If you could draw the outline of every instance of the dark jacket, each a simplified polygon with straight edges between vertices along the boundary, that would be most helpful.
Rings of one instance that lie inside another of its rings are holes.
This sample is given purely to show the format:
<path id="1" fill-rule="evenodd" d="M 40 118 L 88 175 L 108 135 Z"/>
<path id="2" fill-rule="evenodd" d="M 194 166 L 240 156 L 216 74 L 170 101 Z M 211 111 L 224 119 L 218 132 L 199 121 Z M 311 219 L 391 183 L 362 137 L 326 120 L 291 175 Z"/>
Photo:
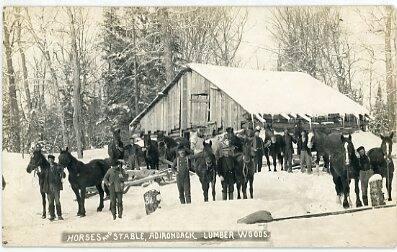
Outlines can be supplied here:
<path id="1" fill-rule="evenodd" d="M 111 167 L 107 172 L 104 177 L 104 183 L 108 185 L 110 190 L 114 190 L 114 192 L 122 192 L 124 188 L 124 182 L 127 180 L 128 176 L 125 172 L 121 167 Z"/>
<path id="2" fill-rule="evenodd" d="M 256 154 L 259 155 L 263 155 L 263 147 L 264 149 L 263 145 L 264 145 L 262 138 L 261 138 L 258 136 L 254 136 L 253 141 L 253 148 Z"/>
<path id="3" fill-rule="evenodd" d="M 284 136 L 284 144 L 285 142 L 284 149 L 284 153 L 290 154 L 293 153 L 293 143 L 296 143 L 297 142 L 294 137 L 289 134 L 288 134 Z"/>
<path id="4" fill-rule="evenodd" d="M 302 150 L 300 151 L 305 151 L 310 153 L 312 151 L 307 147 L 308 141 L 308 137 L 306 137 L 304 141 L 303 141 L 302 137 L 301 137 L 298 142 L 298 147 Z"/>
<path id="5" fill-rule="evenodd" d="M 234 157 L 221 157 L 218 162 L 218 175 L 223 177 L 226 184 L 231 184 L 235 183 L 235 170 L 237 163 Z"/>
<path id="6" fill-rule="evenodd" d="M 44 191 L 47 192 L 63 190 L 62 179 L 66 177 L 66 175 L 62 167 L 61 167 L 56 163 L 54 163 L 52 167 L 51 165 L 47 170 L 44 171 L 47 173 L 45 178 L 44 181 Z"/>
<path id="7" fill-rule="evenodd" d="M 366 171 L 371 169 L 370 161 L 367 155 L 364 154 L 363 156 L 360 156 L 359 160 L 360 170 Z"/>

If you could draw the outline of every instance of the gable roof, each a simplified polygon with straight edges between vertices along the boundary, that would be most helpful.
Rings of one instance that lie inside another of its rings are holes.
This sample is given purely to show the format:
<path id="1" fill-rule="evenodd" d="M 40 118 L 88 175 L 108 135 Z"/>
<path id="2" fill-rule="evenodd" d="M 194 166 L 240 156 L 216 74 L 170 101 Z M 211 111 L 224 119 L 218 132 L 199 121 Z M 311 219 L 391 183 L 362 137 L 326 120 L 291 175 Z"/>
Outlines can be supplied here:
<path id="1" fill-rule="evenodd" d="M 307 114 L 311 116 L 316 116 L 336 113 L 343 114 L 369 114 L 368 110 L 338 91 L 305 73 L 297 72 L 273 71 L 266 71 L 238 68 L 199 64 L 189 64 L 188 66 L 208 80 L 226 93 L 250 113 L 281 114 Z"/>
<path id="2" fill-rule="evenodd" d="M 216 86 L 228 95 L 250 113 L 255 114 L 282 114 L 318 116 L 332 114 L 347 114 L 362 115 L 369 114 L 368 110 L 351 99 L 331 87 L 312 77 L 308 74 L 299 72 L 273 71 L 266 71 L 211 65 L 205 64 L 191 63 L 187 65 L 187 69 L 182 70 L 170 84 L 161 92 L 165 94 L 173 86 L 186 71 L 192 70 L 196 72 Z M 162 97 L 158 95 L 147 108 L 143 111 L 129 124 L 132 125 L 140 120 L 152 106 Z"/>

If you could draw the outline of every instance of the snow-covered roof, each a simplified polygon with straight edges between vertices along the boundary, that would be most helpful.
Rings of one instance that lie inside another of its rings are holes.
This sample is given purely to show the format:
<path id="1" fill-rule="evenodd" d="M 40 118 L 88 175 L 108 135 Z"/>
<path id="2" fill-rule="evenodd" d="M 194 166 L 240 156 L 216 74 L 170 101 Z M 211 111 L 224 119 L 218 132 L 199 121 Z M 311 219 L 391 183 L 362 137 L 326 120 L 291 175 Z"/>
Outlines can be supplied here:
<path id="1" fill-rule="evenodd" d="M 305 73 L 297 72 L 273 71 L 266 71 L 238 68 L 211 65 L 192 63 L 187 66 L 197 72 L 216 86 L 221 89 L 250 113 L 255 114 L 259 113 L 272 114 L 290 114 L 294 115 L 298 114 L 314 116 L 331 114 L 335 113 L 344 114 L 364 115 L 370 113 L 367 109 L 352 100 L 338 91 Z"/>
<path id="2" fill-rule="evenodd" d="M 299 115 L 306 118 L 306 114 L 312 116 L 316 116 L 332 114 L 340 114 L 369 115 L 369 111 L 365 108 L 331 87 L 312 77 L 308 74 L 299 72 L 273 71 L 267 71 L 239 68 L 193 63 L 189 63 L 187 68 L 178 73 L 174 80 L 166 86 L 162 93 L 166 93 L 175 84 L 184 73 L 190 69 L 196 72 L 202 76 L 227 94 L 244 108 L 248 112 L 254 114 L 292 115 Z M 130 124 L 130 127 L 137 122 L 146 114 L 148 110 L 162 98 L 159 94 L 140 114 L 136 116 Z"/>

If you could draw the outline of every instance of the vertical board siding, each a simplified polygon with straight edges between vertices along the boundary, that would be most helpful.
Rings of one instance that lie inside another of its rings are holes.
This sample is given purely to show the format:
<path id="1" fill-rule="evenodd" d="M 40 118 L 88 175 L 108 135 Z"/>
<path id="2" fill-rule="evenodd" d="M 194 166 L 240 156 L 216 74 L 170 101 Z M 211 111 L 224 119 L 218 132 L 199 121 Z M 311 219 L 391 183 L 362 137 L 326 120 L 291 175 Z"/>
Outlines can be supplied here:
<path id="1" fill-rule="evenodd" d="M 162 130 L 171 133 L 171 131 L 188 129 L 203 126 L 207 126 L 208 120 L 208 111 L 210 114 L 209 121 L 216 124 L 217 129 L 221 128 L 232 127 L 237 130 L 241 128 L 241 121 L 244 120 L 243 114 L 247 112 L 237 103 L 221 90 L 206 79 L 194 71 L 187 71 L 182 76 L 154 106 L 141 118 L 140 123 L 142 130 L 154 132 L 158 130 Z M 203 95 L 196 96 L 193 94 L 207 94 L 207 96 Z"/>

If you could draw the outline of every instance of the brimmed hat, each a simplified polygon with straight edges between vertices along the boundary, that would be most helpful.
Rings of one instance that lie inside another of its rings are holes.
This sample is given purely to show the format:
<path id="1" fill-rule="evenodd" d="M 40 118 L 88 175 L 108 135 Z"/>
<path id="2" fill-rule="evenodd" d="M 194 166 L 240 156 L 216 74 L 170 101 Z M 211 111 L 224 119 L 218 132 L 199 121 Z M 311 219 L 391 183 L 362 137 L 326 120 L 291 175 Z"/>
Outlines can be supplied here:
<path id="1" fill-rule="evenodd" d="M 361 146 L 357 148 L 357 152 L 361 152 L 359 151 L 364 150 L 366 149 L 362 146 Z"/>
<path id="2" fill-rule="evenodd" d="M 50 154 L 49 156 L 48 154 L 48 159 L 54 159 L 55 161 L 55 156 Z"/>

